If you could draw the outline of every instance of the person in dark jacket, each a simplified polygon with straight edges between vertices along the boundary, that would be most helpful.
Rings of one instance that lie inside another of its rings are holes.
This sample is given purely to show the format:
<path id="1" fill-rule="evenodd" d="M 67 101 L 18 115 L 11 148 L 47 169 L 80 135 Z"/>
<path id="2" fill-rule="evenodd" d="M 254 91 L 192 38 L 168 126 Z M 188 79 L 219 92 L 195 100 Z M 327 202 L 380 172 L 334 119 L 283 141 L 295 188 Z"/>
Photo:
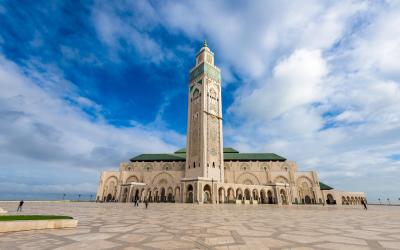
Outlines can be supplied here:
<path id="1" fill-rule="evenodd" d="M 22 209 L 24 202 L 22 199 L 19 203 L 17 210 L 17 212 L 22 212 Z"/>
<path id="2" fill-rule="evenodd" d="M 149 203 L 147 198 L 145 198 L 145 204 L 146 210 L 148 207 L 148 203 Z"/>
<path id="3" fill-rule="evenodd" d="M 365 210 L 367 210 L 367 205 L 365 200 L 363 199 L 362 198 L 361 203 L 364 207 Z"/>

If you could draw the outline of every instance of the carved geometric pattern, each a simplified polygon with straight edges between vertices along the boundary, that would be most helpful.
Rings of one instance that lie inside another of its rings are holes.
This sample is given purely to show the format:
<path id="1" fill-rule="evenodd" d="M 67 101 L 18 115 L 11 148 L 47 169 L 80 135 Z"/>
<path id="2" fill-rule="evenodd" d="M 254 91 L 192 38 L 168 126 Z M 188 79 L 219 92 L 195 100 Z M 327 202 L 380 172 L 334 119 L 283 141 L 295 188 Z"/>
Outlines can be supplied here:
<path id="1" fill-rule="evenodd" d="M 144 170 L 148 171 L 152 171 L 154 169 L 153 164 L 149 163 L 145 164 L 143 168 L 144 168 Z"/>
<path id="2" fill-rule="evenodd" d="M 250 170 L 250 165 L 247 163 L 242 163 L 240 167 L 240 170 L 244 171 L 249 170 Z"/>
<path id="3" fill-rule="evenodd" d="M 191 116 L 190 123 L 190 143 L 189 145 L 190 149 L 189 151 L 191 156 L 194 157 L 198 155 L 200 143 L 200 113 L 199 115 L 200 109 L 200 103 L 201 105 L 200 98 L 199 98 L 201 94 L 199 90 L 196 87 L 196 89 L 193 93 L 191 100 L 190 106 L 191 112 L 190 111 Z"/>
<path id="4" fill-rule="evenodd" d="M 260 185 L 260 181 L 259 180 L 254 174 L 250 173 L 244 173 L 237 177 L 236 182 L 238 184 L 245 184 L 256 185 Z"/>
<path id="5" fill-rule="evenodd" d="M 314 183 L 310 180 L 311 179 L 305 176 L 300 176 L 302 177 L 298 177 L 297 180 L 297 186 L 300 186 L 298 187 L 302 186 L 303 182 L 304 184 L 305 182 L 308 187 L 312 187 L 313 186 L 312 183 Z"/>
<path id="6" fill-rule="evenodd" d="M 220 133 L 219 128 L 219 121 L 217 118 L 210 116 L 208 116 L 208 150 L 210 155 L 215 157 L 218 158 L 219 158 L 219 154 L 220 146 L 219 148 L 220 143 L 220 139 L 219 137 Z"/>
<path id="7" fill-rule="evenodd" d="M 282 176 L 279 176 L 275 178 L 274 181 L 276 183 L 289 183 L 288 179 L 286 177 Z"/>
<path id="8" fill-rule="evenodd" d="M 139 178 L 137 176 L 133 175 L 129 177 L 128 177 L 125 183 L 128 183 L 126 184 L 133 182 L 139 182 Z"/>
<path id="9" fill-rule="evenodd" d="M 174 179 L 170 174 L 163 172 L 164 173 L 160 173 L 153 178 L 152 184 L 158 184 L 161 180 L 165 180 L 166 182 L 170 184 L 174 183 Z"/>

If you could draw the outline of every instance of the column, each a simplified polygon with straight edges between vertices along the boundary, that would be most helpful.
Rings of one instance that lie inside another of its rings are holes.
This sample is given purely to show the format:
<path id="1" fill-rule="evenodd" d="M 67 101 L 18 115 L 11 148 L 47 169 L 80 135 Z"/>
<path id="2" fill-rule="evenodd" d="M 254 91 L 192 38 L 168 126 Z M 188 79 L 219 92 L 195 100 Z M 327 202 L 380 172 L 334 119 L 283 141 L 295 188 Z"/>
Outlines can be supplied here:
<path id="1" fill-rule="evenodd" d="M 276 201 L 275 201 L 278 205 L 282 205 L 281 196 L 280 198 L 279 189 L 276 185 L 274 188 L 275 198 L 276 196 Z"/>
<path id="2" fill-rule="evenodd" d="M 197 182 L 198 189 L 197 192 L 197 196 L 198 194 L 197 200 L 199 203 L 203 203 L 203 187 L 202 183 Z"/>
<path id="3" fill-rule="evenodd" d="M 132 189 L 132 185 L 129 185 L 129 189 L 127 197 L 127 201 L 125 202 L 130 202 L 131 200 Z"/>

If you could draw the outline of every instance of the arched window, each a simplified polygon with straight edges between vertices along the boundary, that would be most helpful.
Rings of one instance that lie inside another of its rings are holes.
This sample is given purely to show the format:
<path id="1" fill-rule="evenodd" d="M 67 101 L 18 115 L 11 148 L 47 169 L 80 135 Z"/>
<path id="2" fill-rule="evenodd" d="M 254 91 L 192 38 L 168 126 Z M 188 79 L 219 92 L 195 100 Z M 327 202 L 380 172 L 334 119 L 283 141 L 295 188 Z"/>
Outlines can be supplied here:
<path id="1" fill-rule="evenodd" d="M 197 167 L 196 166 L 194 161 L 193 164 L 193 168 Z"/>
<path id="2" fill-rule="evenodd" d="M 215 162 L 212 163 L 213 167 L 214 169 L 215 167 Z"/>

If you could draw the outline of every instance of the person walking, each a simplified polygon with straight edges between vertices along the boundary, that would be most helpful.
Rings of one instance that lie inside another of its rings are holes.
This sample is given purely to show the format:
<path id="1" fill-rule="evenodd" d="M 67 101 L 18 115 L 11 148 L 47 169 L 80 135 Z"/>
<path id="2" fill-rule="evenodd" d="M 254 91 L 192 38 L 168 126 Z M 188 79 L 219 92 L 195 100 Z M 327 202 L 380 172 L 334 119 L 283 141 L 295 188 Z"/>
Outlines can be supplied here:
<path id="1" fill-rule="evenodd" d="M 22 199 L 19 203 L 17 210 L 17 212 L 22 212 L 22 209 L 24 202 Z"/>
<path id="2" fill-rule="evenodd" d="M 137 197 L 135 201 L 135 206 L 138 207 L 139 207 L 139 199 Z"/>
<path id="3" fill-rule="evenodd" d="M 149 203 L 147 198 L 146 197 L 144 203 L 145 201 L 145 206 L 147 210 L 148 207 L 148 203 Z"/>
<path id="4" fill-rule="evenodd" d="M 361 203 L 364 207 L 365 210 L 367 210 L 367 205 L 365 200 L 363 199 L 362 198 Z"/>

